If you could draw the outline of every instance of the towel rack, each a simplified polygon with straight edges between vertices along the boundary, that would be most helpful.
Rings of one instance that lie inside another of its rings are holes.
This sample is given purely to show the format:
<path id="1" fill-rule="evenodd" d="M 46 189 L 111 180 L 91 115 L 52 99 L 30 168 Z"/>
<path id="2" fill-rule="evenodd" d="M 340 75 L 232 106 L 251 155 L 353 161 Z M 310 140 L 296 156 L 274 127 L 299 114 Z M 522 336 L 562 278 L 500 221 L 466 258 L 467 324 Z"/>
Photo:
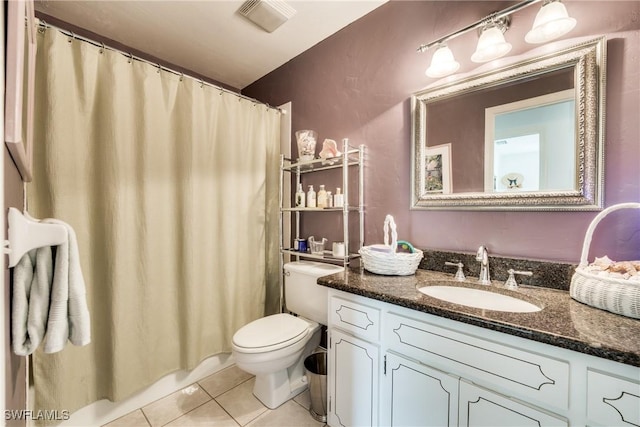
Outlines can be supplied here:
<path id="1" fill-rule="evenodd" d="M 5 251 L 9 257 L 9 267 L 15 267 L 23 256 L 30 251 L 34 249 L 46 246 L 54 246 L 59 245 L 67 241 L 68 237 L 68 233 L 63 225 L 39 222 L 28 216 L 28 214 L 24 215 L 17 209 L 13 208 L 9 208 L 8 217 L 8 247 Z"/>

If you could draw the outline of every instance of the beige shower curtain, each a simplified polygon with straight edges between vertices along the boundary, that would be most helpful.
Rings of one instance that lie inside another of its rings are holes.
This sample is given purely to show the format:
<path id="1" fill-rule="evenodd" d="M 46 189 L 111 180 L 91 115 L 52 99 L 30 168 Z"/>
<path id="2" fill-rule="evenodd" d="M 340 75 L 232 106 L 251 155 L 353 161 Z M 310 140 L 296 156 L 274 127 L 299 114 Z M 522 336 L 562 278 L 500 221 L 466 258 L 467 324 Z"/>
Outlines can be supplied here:
<path id="1" fill-rule="evenodd" d="M 36 122 L 33 183 L 28 186 L 29 209 L 34 216 L 58 218 L 69 223 L 77 233 L 92 325 L 92 343 L 84 348 L 68 345 L 62 352 L 49 355 L 37 352 L 33 367 L 37 409 L 75 409 L 102 398 L 119 401 L 174 370 L 192 368 L 209 355 L 230 351 L 231 336 L 240 326 L 264 314 L 267 289 L 272 297 L 267 303 L 273 312 L 278 283 L 277 195 L 280 112 L 236 96 L 105 49 L 69 37 L 51 27 L 38 35 Z"/>

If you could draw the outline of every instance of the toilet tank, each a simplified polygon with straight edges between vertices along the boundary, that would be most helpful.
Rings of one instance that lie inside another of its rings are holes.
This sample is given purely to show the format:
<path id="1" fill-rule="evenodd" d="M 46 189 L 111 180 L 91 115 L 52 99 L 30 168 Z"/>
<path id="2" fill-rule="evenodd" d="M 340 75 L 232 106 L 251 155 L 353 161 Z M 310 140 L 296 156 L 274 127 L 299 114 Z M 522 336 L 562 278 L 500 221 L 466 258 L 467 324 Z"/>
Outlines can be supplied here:
<path id="1" fill-rule="evenodd" d="M 290 311 L 301 316 L 327 326 L 327 310 L 328 288 L 317 284 L 317 278 L 328 275 L 344 271 L 344 267 L 330 264 L 307 261 L 297 261 L 288 263 L 284 265 L 285 275 L 284 283 L 286 308 Z"/>

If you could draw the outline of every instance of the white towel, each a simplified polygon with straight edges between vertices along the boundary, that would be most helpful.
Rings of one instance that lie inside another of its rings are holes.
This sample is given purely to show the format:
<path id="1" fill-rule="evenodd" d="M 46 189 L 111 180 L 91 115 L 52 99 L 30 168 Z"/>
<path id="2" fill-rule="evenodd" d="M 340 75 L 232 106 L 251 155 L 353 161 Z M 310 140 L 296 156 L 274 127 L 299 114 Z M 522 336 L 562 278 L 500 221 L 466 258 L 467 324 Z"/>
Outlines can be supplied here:
<path id="1" fill-rule="evenodd" d="M 72 227 L 61 221 L 54 219 L 47 219 L 42 222 L 62 225 L 67 229 L 68 235 L 67 241 L 57 247 L 51 291 L 49 313 L 46 333 L 44 339 L 44 353 L 52 353 L 62 350 L 68 340 L 75 345 L 82 346 L 90 343 L 90 318 L 86 300 L 86 291 L 81 269 L 76 236 Z"/>
<path id="2" fill-rule="evenodd" d="M 40 344 L 45 334 L 49 308 L 50 289 L 53 275 L 52 260 L 52 252 L 50 247 L 43 247 L 29 252 L 23 256 L 14 269 L 13 278 L 12 307 L 12 346 L 15 353 L 20 356 L 25 356 L 33 353 Z"/>

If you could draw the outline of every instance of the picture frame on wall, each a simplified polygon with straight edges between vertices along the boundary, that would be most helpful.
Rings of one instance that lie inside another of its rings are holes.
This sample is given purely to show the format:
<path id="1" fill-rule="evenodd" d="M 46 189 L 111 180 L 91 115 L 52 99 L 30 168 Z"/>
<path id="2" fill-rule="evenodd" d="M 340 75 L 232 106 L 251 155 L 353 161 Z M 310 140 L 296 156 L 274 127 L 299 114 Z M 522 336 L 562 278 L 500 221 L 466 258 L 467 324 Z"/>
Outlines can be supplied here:
<path id="1" fill-rule="evenodd" d="M 36 41 L 36 27 L 33 0 L 13 0 L 8 2 L 7 14 L 6 65 L 5 112 L 5 143 L 12 158 L 24 182 L 30 182 L 32 178 L 31 165 L 32 157 L 35 81 Z"/>
<path id="2" fill-rule="evenodd" d="M 452 190 L 451 173 L 451 143 L 449 143 L 425 148 L 425 157 L 424 193 L 429 194 L 450 194 Z"/>

